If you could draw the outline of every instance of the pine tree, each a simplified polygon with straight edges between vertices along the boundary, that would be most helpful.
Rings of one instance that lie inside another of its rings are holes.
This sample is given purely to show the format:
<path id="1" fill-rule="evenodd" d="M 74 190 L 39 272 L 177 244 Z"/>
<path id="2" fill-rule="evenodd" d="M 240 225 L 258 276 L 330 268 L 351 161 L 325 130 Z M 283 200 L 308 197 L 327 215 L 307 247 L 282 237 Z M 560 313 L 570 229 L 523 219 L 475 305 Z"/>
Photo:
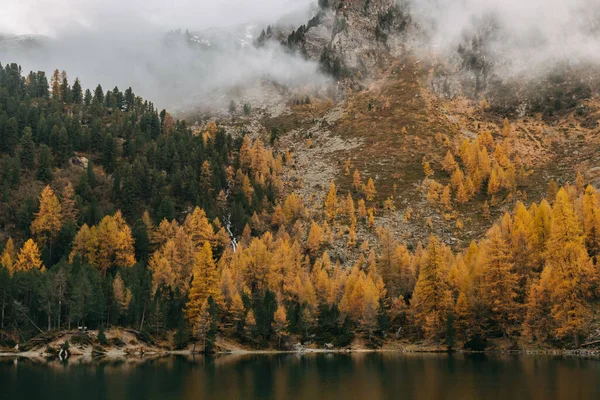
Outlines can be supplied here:
<path id="1" fill-rule="evenodd" d="M 83 100 L 82 88 L 80 83 L 79 78 L 76 78 L 74 83 L 73 84 L 71 92 L 72 92 L 72 99 L 73 103 L 77 104 L 81 104 Z"/>
<path id="2" fill-rule="evenodd" d="M 51 181 L 53 177 L 52 164 L 53 163 L 51 153 L 49 148 L 45 144 L 41 144 L 39 148 L 39 154 L 37 172 L 36 178 L 41 181 L 47 183 Z"/>
<path id="3" fill-rule="evenodd" d="M 19 156 L 21 163 L 22 167 L 28 170 L 32 170 L 35 166 L 35 145 L 33 141 L 32 132 L 31 127 L 26 127 L 24 133 L 20 141 L 20 151 Z"/>

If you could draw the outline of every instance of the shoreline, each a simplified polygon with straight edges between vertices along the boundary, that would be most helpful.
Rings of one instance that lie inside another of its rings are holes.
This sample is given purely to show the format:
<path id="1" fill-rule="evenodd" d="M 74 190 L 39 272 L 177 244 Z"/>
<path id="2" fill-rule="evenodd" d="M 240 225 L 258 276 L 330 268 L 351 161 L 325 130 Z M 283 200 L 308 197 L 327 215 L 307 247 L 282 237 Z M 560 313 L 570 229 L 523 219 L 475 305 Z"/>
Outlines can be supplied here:
<path id="1" fill-rule="evenodd" d="M 292 350 L 276 350 L 272 349 L 260 350 L 248 350 L 244 349 L 219 351 L 208 354 L 208 356 L 221 357 L 226 356 L 278 355 L 283 354 L 307 355 L 312 354 L 355 354 L 378 353 L 416 355 L 420 354 L 477 355 L 531 355 L 585 357 L 600 358 L 600 350 L 585 350 L 545 349 L 535 350 L 531 349 L 511 350 L 494 349 L 482 351 L 456 350 L 451 351 L 428 349 L 378 349 L 356 348 L 354 349 L 314 349 Z M 75 352 L 70 355 L 68 360 L 78 361 L 88 359 L 92 361 L 114 360 L 133 361 L 174 356 L 207 356 L 205 353 L 188 350 L 167 350 L 161 351 L 150 349 L 142 353 L 136 352 L 130 352 L 118 349 L 111 349 L 104 354 L 96 355 L 89 352 Z M 0 360 L 12 358 L 20 358 L 33 360 L 60 361 L 57 357 L 40 349 L 18 352 L 0 351 Z"/>

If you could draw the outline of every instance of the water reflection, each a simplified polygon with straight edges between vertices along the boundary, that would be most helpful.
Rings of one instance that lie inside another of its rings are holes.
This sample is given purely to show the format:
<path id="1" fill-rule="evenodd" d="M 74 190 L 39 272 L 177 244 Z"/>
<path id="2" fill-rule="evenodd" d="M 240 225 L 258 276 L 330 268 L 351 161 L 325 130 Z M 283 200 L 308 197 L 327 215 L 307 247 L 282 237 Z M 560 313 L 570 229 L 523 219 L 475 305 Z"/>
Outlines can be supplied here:
<path id="1" fill-rule="evenodd" d="M 311 399 L 540 399 L 600 399 L 600 361 L 562 356 L 473 355 L 365 353 L 361 354 L 317 354 L 239 355 L 212 357 L 167 357 L 151 359 L 117 360 L 103 360 L 96 362 L 73 361 L 66 363 L 25 360 L 0 359 L 0 386 L 3 399 L 111 399 Z"/>

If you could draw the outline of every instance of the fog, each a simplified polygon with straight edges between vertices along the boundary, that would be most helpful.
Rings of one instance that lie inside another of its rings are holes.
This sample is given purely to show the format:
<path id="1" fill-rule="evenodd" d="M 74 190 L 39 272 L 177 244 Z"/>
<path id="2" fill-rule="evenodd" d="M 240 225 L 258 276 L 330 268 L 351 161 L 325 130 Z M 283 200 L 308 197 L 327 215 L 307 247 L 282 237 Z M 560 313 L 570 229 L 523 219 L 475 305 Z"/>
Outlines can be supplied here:
<path id="1" fill-rule="evenodd" d="M 429 36 L 431 46 L 428 50 L 444 56 L 454 53 L 460 44 L 468 43 L 474 35 L 486 38 L 484 51 L 485 55 L 493 60 L 496 72 L 506 77 L 543 72 L 554 67 L 559 63 L 577 64 L 596 63 L 600 62 L 600 1 L 596 0 L 399 0 L 408 5 L 412 18 Z"/>
<path id="2" fill-rule="evenodd" d="M 278 21 L 296 27 L 308 20 L 314 11 L 314 0 L 184 0 L 169 2 L 152 0 L 4 0 L 0 15 L 0 33 L 45 35 L 44 46 L 23 46 L 18 40 L 0 48 L 0 62 L 19 62 L 26 73 L 30 70 L 66 70 L 71 80 L 78 76 L 84 87 L 92 88 L 99 83 L 107 90 L 117 86 L 123 90 L 130 86 L 139 94 L 160 106 L 174 110 L 202 103 L 212 103 L 217 99 L 229 103 L 228 93 L 241 87 L 258 86 L 261 82 L 270 81 L 292 87 L 303 87 L 325 83 L 327 79 L 319 73 L 318 65 L 286 51 L 277 43 L 270 43 L 258 49 L 251 44 L 263 28 Z M 191 46 L 184 39 L 184 35 L 165 34 L 177 29 L 199 32 L 198 42 Z"/>

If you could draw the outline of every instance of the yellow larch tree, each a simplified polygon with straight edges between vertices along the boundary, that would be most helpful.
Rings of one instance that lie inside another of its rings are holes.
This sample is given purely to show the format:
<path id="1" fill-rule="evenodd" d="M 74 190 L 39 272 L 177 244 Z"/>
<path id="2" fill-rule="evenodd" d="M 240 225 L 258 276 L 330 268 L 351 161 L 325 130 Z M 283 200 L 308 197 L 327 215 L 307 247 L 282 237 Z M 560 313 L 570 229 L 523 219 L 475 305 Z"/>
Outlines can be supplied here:
<path id="1" fill-rule="evenodd" d="M 278 346 L 281 347 L 281 338 L 287 334 L 287 330 L 288 324 L 286 311 L 284 305 L 278 305 L 278 306 L 274 314 L 274 319 L 272 323 L 272 327 L 275 334 L 278 339 Z"/>
<path id="2" fill-rule="evenodd" d="M 480 290 L 480 295 L 490 312 L 491 318 L 498 326 L 505 337 L 512 334 L 519 321 L 520 311 L 520 306 L 517 301 L 519 279 L 514 270 L 513 257 L 509 245 L 503 237 L 499 227 L 494 225 L 489 231 L 483 246 L 483 253 L 479 260 L 481 264 L 478 271 L 481 275 Z"/>
<path id="3" fill-rule="evenodd" d="M 348 247 L 352 248 L 356 246 L 358 238 L 357 239 L 356 229 L 354 225 L 353 225 L 349 228 L 348 239 L 348 244 L 347 242 Z"/>
<path id="4" fill-rule="evenodd" d="M 359 199 L 358 202 L 358 207 L 357 211 L 358 213 L 358 217 L 362 219 L 366 217 L 367 216 L 367 212 L 366 205 L 364 199 Z"/>
<path id="5" fill-rule="evenodd" d="M 367 185 L 364 186 L 363 191 L 365 195 L 367 201 L 372 201 L 374 200 L 377 193 L 374 182 L 372 178 L 369 178 Z"/>
<path id="6" fill-rule="evenodd" d="M 379 307 L 379 301 L 380 299 L 378 289 L 370 275 L 364 281 L 364 286 L 361 311 L 359 322 L 362 329 L 369 334 L 369 340 L 377 327 L 378 321 L 377 319 Z"/>
<path id="7" fill-rule="evenodd" d="M 40 201 L 40 208 L 38 213 L 36 213 L 31 225 L 31 232 L 37 240 L 40 245 L 48 245 L 51 254 L 51 249 L 52 243 L 56 237 L 62 226 L 61 204 L 58 198 L 54 193 L 50 186 L 46 186 L 42 191 L 39 201 Z"/>
<path id="8" fill-rule="evenodd" d="M 112 216 L 105 216 L 101 221 L 97 229 L 97 241 L 96 264 L 105 277 L 107 270 L 115 266 L 132 267 L 135 263 L 135 254 L 133 244 L 134 241 L 129 227 L 125 222 L 120 211 L 118 211 Z"/>
<path id="9" fill-rule="evenodd" d="M 13 267 L 13 272 L 22 271 L 28 271 L 32 269 L 38 269 L 43 272 L 45 271 L 45 267 L 42 262 L 39 249 L 36 243 L 32 239 L 28 239 L 24 244 L 18 254 L 17 259 Z"/>
<path id="10" fill-rule="evenodd" d="M 76 224 L 78 216 L 78 209 L 77 207 L 74 189 L 70 181 L 68 181 L 62 189 L 61 212 L 63 222 L 68 223 Z"/>
<path id="11" fill-rule="evenodd" d="M 488 194 L 493 196 L 494 195 L 499 192 L 500 186 L 500 180 L 498 174 L 499 169 L 497 166 L 492 169 L 488 182 L 487 191 Z"/>
<path id="12" fill-rule="evenodd" d="M 350 193 L 349 192 L 346 198 L 345 211 L 345 212 L 349 219 L 349 224 L 351 225 L 355 225 L 357 221 L 356 216 L 356 212 L 355 208 L 354 201 Z"/>
<path id="13" fill-rule="evenodd" d="M 423 160 L 423 170 L 426 178 L 429 178 L 434 175 L 434 172 L 431 167 L 429 162 L 425 160 Z"/>
<path id="14" fill-rule="evenodd" d="M 357 192 L 361 189 L 362 185 L 362 181 L 360 173 L 357 168 L 356 170 L 355 168 L 353 175 L 353 187 L 355 191 L 356 192 Z"/>
<path id="15" fill-rule="evenodd" d="M 8 238 L 0 259 L 0 263 L 3 267 L 7 268 L 11 276 L 14 270 L 14 265 L 17 260 L 17 252 L 12 238 Z"/>
<path id="16" fill-rule="evenodd" d="M 449 174 L 453 172 L 456 168 L 457 164 L 454 157 L 450 151 L 448 150 L 443 160 L 442 161 L 442 167 L 445 172 Z"/>
<path id="17" fill-rule="evenodd" d="M 555 333 L 558 337 L 572 337 L 577 348 L 579 345 L 579 337 L 585 332 L 591 311 L 589 301 L 592 296 L 592 289 L 598 280 L 598 273 L 588 256 L 584 243 L 584 237 L 573 206 L 565 189 L 560 189 L 557 194 L 553 209 L 550 237 L 548 241 L 546 263 L 542 276 L 542 284 L 549 288 L 552 305 L 552 316 L 556 324 Z"/>
<path id="18" fill-rule="evenodd" d="M 452 305 L 452 301 L 450 287 L 448 281 L 448 270 L 444 256 L 442 247 L 436 237 L 430 237 L 428 246 L 421 265 L 418 278 L 411 301 L 411 311 L 412 317 L 416 326 L 420 327 L 426 337 L 438 341 L 445 328 L 446 324 L 447 313 Z"/>
<path id="19" fill-rule="evenodd" d="M 214 247 L 216 243 L 214 230 L 208 219 L 204 210 L 199 207 L 195 207 L 192 213 L 187 216 L 183 225 L 186 232 L 192 240 L 196 249 L 200 250 L 207 241 Z"/>
<path id="20" fill-rule="evenodd" d="M 325 215 L 328 221 L 333 221 L 337 217 L 338 209 L 337 190 L 334 182 L 332 180 L 324 205 Z"/>
<path id="21" fill-rule="evenodd" d="M 132 293 L 130 289 L 126 287 L 120 273 L 117 273 L 114 280 L 112 285 L 113 289 L 113 294 L 120 314 L 124 313 L 127 311 L 132 300 Z"/>
<path id="22" fill-rule="evenodd" d="M 373 208 L 369 208 L 368 211 L 368 213 L 367 226 L 371 229 L 375 227 L 375 221 L 374 212 Z"/>
<path id="23" fill-rule="evenodd" d="M 515 207 L 513 222 L 509 240 L 512 250 L 514 267 L 519 279 L 520 293 L 521 299 L 524 298 L 526 289 L 525 286 L 527 281 L 532 278 L 538 263 L 538 256 L 535 251 L 535 241 L 534 218 L 520 200 Z"/>
<path id="24" fill-rule="evenodd" d="M 317 255 L 321 247 L 323 240 L 323 230 L 319 224 L 311 220 L 311 225 L 309 233 L 307 240 L 307 247 L 310 254 L 314 257 Z"/>
<path id="25" fill-rule="evenodd" d="M 592 186 L 588 186 L 585 190 L 582 202 L 583 220 L 585 243 L 589 253 L 592 257 L 596 257 L 600 251 L 600 197 L 597 192 Z"/>
<path id="26" fill-rule="evenodd" d="M 157 228 L 152 231 L 150 236 L 153 249 L 157 249 L 163 245 L 166 241 L 174 236 L 179 226 L 176 220 L 168 221 L 165 217 L 159 224 Z"/>
<path id="27" fill-rule="evenodd" d="M 547 279 L 542 282 L 539 280 L 532 283 L 529 287 L 525 307 L 526 312 L 523 329 L 524 335 L 533 340 L 538 341 L 548 341 L 552 336 L 555 329 L 554 322 L 552 318 L 552 305 L 549 288 L 546 287 Z"/>
<path id="28" fill-rule="evenodd" d="M 148 266 L 149 270 L 152 271 L 152 293 L 155 294 L 159 288 L 170 289 L 173 293 L 177 290 L 181 293 L 187 293 L 192 275 L 195 258 L 195 253 L 193 245 L 190 239 L 182 235 L 176 237 L 168 240 L 159 250 L 155 251 L 149 261 Z"/>
<path id="29" fill-rule="evenodd" d="M 185 312 L 188 320 L 193 321 L 201 312 L 202 305 L 211 297 L 218 304 L 222 304 L 222 295 L 220 289 L 218 271 L 215 264 L 210 244 L 206 241 L 201 249 L 196 254 L 193 275 L 193 279 L 189 293 L 189 298 Z"/>
<path id="30" fill-rule="evenodd" d="M 452 208 L 451 195 L 451 190 L 450 185 L 446 185 L 441 193 L 439 202 L 446 210 L 450 210 Z"/>
<path id="31" fill-rule="evenodd" d="M 75 256 L 79 254 L 82 263 L 87 264 L 96 265 L 97 261 L 98 239 L 96 232 L 96 227 L 89 228 L 87 224 L 84 224 L 77 233 L 72 243 L 72 250 L 69 256 L 69 262 L 73 263 Z"/>

